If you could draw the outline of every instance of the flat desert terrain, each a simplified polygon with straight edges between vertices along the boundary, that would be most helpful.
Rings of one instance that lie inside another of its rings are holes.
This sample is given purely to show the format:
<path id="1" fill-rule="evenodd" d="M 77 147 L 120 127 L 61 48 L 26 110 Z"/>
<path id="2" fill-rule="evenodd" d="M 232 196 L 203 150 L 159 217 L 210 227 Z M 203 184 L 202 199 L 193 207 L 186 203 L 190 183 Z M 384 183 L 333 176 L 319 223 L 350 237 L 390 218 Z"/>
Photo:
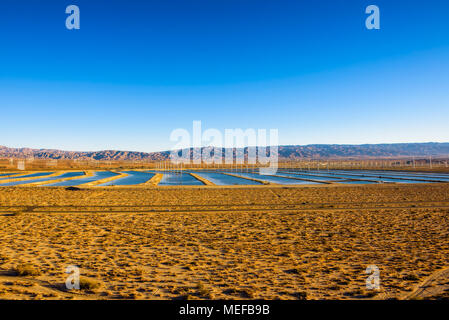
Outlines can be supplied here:
<path id="1" fill-rule="evenodd" d="M 440 299 L 449 297 L 449 214 L 449 184 L 423 184 L 303 187 L 299 186 L 212 187 L 87 188 L 75 191 L 48 187 L 0 187 L 0 299 Z M 65 289 L 66 268 L 71 265 L 79 266 L 81 275 L 82 290 Z M 364 272 L 369 265 L 378 266 L 380 273 L 380 290 L 368 290 L 365 285 L 368 275 Z"/>

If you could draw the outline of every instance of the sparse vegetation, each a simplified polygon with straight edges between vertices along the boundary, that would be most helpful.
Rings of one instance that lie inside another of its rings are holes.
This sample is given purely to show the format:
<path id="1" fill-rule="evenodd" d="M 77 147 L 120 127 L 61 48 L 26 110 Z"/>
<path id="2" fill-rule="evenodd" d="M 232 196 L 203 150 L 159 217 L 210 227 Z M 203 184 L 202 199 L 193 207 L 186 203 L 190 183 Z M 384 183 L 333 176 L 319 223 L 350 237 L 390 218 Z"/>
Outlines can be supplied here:
<path id="1" fill-rule="evenodd" d="M 29 263 L 23 263 L 16 265 L 13 269 L 13 271 L 19 276 L 39 276 L 41 273 L 41 271 L 35 266 Z"/>
<path id="2" fill-rule="evenodd" d="M 412 273 L 408 274 L 407 274 L 402 277 L 403 281 L 404 280 L 416 281 L 420 279 L 419 278 L 416 274 Z"/>
<path id="3" fill-rule="evenodd" d="M 208 299 L 213 299 L 213 296 L 211 290 L 206 287 L 205 286 L 204 284 L 200 283 L 197 286 L 197 291 L 199 296 Z"/>
<path id="4" fill-rule="evenodd" d="M 299 300 L 307 300 L 307 292 L 301 291 L 299 292 L 298 292 L 291 294 Z"/>
<path id="5" fill-rule="evenodd" d="M 449 185 L 389 185 L 299 188 L 269 187 L 252 188 L 250 193 L 247 188 L 190 188 L 102 189 L 86 188 L 81 192 L 68 192 L 61 188 L 10 188 L 0 188 L 0 202 L 13 204 L 22 208 L 36 206 L 39 210 L 13 218 L 0 215 L 0 267 L 6 272 L 13 270 L 16 275 L 26 275 L 31 278 L 16 277 L 13 285 L 0 284 L 2 298 L 62 298 L 79 297 L 118 299 L 355 299 L 382 298 L 387 291 L 389 298 L 401 298 L 403 294 L 410 293 L 424 279 L 447 264 L 449 215 L 446 205 Z M 51 296 L 40 282 L 61 285 L 68 262 L 82 267 L 81 286 L 85 292 L 72 293 L 59 289 L 51 291 L 55 296 Z M 366 266 L 374 263 L 381 268 L 381 291 L 365 290 Z M 223 211 L 215 214 L 204 210 L 216 207 Z M 8 290 L 18 286 L 22 289 L 13 292 Z M 135 206 L 131 212 L 122 212 L 131 206 Z M 180 205 L 187 212 L 179 212 Z M 276 210 L 277 206 L 289 210 Z M 325 204 L 325 209 L 316 209 Z"/>
<path id="6" fill-rule="evenodd" d="M 93 279 L 84 277 L 80 277 L 80 281 L 79 282 L 81 291 L 82 290 L 90 290 L 92 291 L 99 288 L 102 285 L 98 281 Z"/>

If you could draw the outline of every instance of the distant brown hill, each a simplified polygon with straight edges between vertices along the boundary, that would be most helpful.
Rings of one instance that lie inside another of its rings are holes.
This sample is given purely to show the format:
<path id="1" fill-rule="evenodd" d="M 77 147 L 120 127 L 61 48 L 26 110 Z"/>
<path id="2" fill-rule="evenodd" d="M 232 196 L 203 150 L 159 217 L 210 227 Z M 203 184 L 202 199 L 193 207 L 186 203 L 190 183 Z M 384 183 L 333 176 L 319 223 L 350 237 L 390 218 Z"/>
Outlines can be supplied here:
<path id="1" fill-rule="evenodd" d="M 336 158 L 340 159 L 361 158 L 409 157 L 410 156 L 420 157 L 437 156 L 449 156 L 449 143 L 434 143 L 416 143 L 382 144 L 346 145 L 337 145 L 325 144 L 300 146 L 302 145 L 279 146 L 279 158 L 284 159 L 323 159 Z M 119 160 L 123 161 L 158 160 L 164 160 L 169 159 L 170 151 L 148 153 L 142 152 L 124 151 L 108 150 L 91 152 L 69 151 L 65 151 L 49 149 L 9 148 L 4 146 L 0 146 L 0 158 L 24 158 L 70 160 L 101 160 L 108 161 Z M 243 152 L 247 153 L 247 147 Z"/>
<path id="2" fill-rule="evenodd" d="M 47 159 L 70 160 L 104 160 L 108 161 L 117 160 L 161 160 L 166 159 L 170 152 L 161 152 L 149 153 L 141 152 L 123 151 L 109 150 L 89 152 L 73 151 L 66 151 L 51 149 L 41 149 L 19 148 L 11 148 L 0 146 L 0 158 L 24 158 Z"/>

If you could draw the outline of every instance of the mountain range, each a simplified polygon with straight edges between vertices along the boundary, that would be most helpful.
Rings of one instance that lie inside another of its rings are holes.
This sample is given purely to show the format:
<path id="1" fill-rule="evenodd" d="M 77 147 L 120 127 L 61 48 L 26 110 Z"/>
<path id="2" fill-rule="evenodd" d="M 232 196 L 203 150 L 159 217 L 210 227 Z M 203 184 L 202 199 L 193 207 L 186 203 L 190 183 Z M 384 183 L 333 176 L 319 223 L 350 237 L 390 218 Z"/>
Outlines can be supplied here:
<path id="1" fill-rule="evenodd" d="M 449 143 L 431 143 L 408 143 L 386 144 L 341 145 L 333 144 L 295 145 L 279 146 L 278 150 L 280 159 L 347 159 L 409 157 L 427 157 L 432 156 L 436 157 L 449 156 Z M 170 151 L 156 152 L 142 152 L 109 150 L 88 152 L 76 151 L 66 151 L 50 149 L 11 148 L 0 145 L 0 158 L 16 158 L 21 159 L 25 158 L 44 159 L 73 160 L 136 161 L 150 161 L 165 160 L 169 159 Z M 244 148 L 245 155 L 249 148 Z M 188 151 L 192 154 L 192 148 Z"/>

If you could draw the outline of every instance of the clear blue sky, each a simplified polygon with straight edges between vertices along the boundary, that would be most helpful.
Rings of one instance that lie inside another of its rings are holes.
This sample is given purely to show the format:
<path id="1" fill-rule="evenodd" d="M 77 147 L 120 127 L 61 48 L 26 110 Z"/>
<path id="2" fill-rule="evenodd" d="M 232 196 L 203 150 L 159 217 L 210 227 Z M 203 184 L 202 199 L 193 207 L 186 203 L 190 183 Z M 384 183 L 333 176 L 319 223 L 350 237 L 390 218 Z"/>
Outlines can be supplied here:
<path id="1" fill-rule="evenodd" d="M 69 150 L 92 150 L 115 149 L 145 151 L 157 151 L 170 148 L 169 134 L 176 128 L 191 129 L 192 121 L 201 120 L 204 128 L 262 128 L 279 130 L 280 144 L 418 142 L 449 141 L 449 1 L 377 0 L 307 0 L 284 1 L 280 0 L 151 0 L 146 1 L 82 0 L 0 0 L 0 145 L 13 147 L 54 148 Z M 365 7 L 371 4 L 379 5 L 381 13 L 381 30 L 366 30 L 365 25 Z M 77 4 L 81 11 L 81 30 L 65 29 L 66 5 Z"/>

